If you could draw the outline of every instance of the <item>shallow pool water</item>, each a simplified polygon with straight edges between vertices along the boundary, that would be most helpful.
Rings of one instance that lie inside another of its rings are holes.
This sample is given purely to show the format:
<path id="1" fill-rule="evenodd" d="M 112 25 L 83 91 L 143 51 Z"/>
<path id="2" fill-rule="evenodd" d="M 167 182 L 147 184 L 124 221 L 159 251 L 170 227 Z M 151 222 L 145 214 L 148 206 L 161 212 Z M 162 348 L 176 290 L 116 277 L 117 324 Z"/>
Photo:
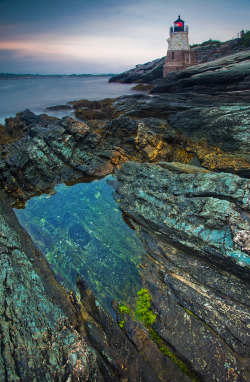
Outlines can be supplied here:
<path id="1" fill-rule="evenodd" d="M 81 274 L 90 285 L 101 302 L 107 305 L 108 298 L 114 298 L 123 303 L 131 303 L 140 287 L 139 267 L 144 253 L 144 248 L 137 235 L 136 231 L 132 230 L 124 221 L 120 210 L 112 195 L 113 189 L 107 182 L 112 176 L 99 180 L 95 180 L 90 183 L 79 183 L 72 186 L 61 184 L 56 186 L 54 195 L 43 195 L 33 198 L 26 203 L 25 209 L 16 209 L 15 212 L 21 224 L 28 232 L 37 246 L 41 250 L 60 281 L 69 290 L 78 291 L 75 284 L 77 273 Z"/>

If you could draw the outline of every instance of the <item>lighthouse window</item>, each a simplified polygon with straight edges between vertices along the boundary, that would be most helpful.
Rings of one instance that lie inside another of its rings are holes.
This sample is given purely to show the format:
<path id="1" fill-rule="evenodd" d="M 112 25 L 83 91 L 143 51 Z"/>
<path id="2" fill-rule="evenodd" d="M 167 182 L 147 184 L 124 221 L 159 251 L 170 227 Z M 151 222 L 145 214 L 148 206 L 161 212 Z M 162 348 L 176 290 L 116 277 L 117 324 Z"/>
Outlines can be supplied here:
<path id="1" fill-rule="evenodd" d="M 172 52 L 172 60 L 174 60 L 174 52 Z"/>

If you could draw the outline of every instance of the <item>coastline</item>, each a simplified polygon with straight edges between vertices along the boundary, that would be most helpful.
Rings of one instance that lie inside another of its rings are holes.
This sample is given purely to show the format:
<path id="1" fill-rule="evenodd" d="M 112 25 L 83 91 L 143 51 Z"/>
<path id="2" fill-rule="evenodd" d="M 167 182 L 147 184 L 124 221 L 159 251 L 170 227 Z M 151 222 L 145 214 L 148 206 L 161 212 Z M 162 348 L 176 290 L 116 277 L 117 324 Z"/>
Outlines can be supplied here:
<path id="1" fill-rule="evenodd" d="M 84 99 L 72 103 L 72 111 L 78 119 L 67 117 L 60 119 L 37 115 L 27 110 L 8 120 L 2 132 L 6 141 L 2 148 L 0 180 L 1 184 L 2 232 L 1 238 L 3 279 L 0 287 L 5 303 L 1 320 L 2 340 L 3 378 L 37 378 L 63 381 L 67 379 L 96 380 L 167 381 L 201 381 L 240 382 L 248 379 L 249 373 L 247 366 L 249 335 L 246 323 L 249 318 L 249 196 L 249 124 L 250 118 L 249 95 L 250 57 L 244 58 L 244 66 L 239 64 L 237 55 L 175 73 L 155 84 L 151 94 L 137 94 L 96 101 Z M 115 198 L 125 218 L 138 234 L 145 248 L 145 254 L 140 268 L 146 301 L 144 311 L 151 321 L 138 320 L 138 314 L 119 308 L 119 302 L 113 301 L 114 318 L 102 307 L 85 281 L 80 277 L 76 278 L 81 301 L 63 289 L 44 259 L 14 217 L 10 207 L 15 205 L 23 206 L 30 197 L 45 192 L 53 192 L 54 185 L 61 182 L 73 182 L 85 178 L 101 177 L 112 173 L 116 173 Z M 12 352 L 11 348 L 21 348 L 22 352 Z M 44 352 L 50 355 L 44 364 Z M 22 336 L 8 335 L 23 331 Z M 34 346 L 36 350 L 35 361 L 33 351 Z"/>

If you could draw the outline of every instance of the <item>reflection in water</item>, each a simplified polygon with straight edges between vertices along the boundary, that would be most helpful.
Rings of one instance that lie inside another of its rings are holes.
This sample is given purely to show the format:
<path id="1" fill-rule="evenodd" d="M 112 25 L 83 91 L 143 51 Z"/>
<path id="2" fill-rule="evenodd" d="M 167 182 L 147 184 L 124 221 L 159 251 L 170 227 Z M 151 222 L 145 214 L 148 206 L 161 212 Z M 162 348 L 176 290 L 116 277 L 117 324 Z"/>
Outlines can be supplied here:
<path id="1" fill-rule="evenodd" d="M 111 176 L 101 180 L 96 180 L 90 183 L 82 183 L 69 187 L 64 184 L 56 186 L 56 195 L 44 195 L 33 198 L 27 202 L 24 210 L 14 210 L 20 222 L 30 235 L 37 246 L 45 256 L 59 279 L 67 289 L 76 291 L 75 280 L 79 272 L 93 289 L 99 299 L 106 305 L 108 296 L 114 298 L 124 303 L 129 303 L 140 289 L 139 280 L 139 268 L 144 249 L 135 231 L 130 228 L 123 220 L 122 214 L 112 196 L 112 187 L 107 184 L 107 179 Z"/>

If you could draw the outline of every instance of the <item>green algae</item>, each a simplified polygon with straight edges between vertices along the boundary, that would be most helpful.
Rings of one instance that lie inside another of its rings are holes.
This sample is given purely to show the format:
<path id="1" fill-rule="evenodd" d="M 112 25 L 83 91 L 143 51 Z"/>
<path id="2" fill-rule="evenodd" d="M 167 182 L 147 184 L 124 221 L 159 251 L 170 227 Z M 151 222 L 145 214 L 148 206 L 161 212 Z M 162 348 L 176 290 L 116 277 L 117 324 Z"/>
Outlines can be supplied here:
<path id="1" fill-rule="evenodd" d="M 152 297 L 147 289 L 143 288 L 137 292 L 137 299 L 135 312 L 131 311 L 126 305 L 120 304 L 117 309 L 121 316 L 121 320 L 118 321 L 118 325 L 123 330 L 125 323 L 124 315 L 127 314 L 134 320 L 138 320 L 146 326 L 148 330 L 150 337 L 157 346 L 161 352 L 173 362 L 176 366 L 194 382 L 200 382 L 200 380 L 194 373 L 188 365 L 180 359 L 158 334 L 155 329 L 152 328 L 152 326 L 156 320 L 157 314 L 150 309 Z M 192 312 L 186 309 L 185 309 L 188 313 L 192 314 Z"/>
<path id="2" fill-rule="evenodd" d="M 166 356 L 171 359 L 180 370 L 189 377 L 192 381 L 196 382 L 200 382 L 200 380 L 184 362 L 179 358 L 177 356 L 164 342 L 163 340 L 154 329 L 150 328 L 149 333 L 151 338 L 156 344 L 161 352 Z"/>
<path id="3" fill-rule="evenodd" d="M 124 222 L 121 211 L 117 207 L 112 195 L 113 190 L 111 186 L 107 184 L 107 178 L 87 183 L 76 184 L 70 187 L 62 184 L 55 187 L 56 195 L 43 195 L 33 198 L 27 202 L 25 209 L 15 211 L 20 222 L 30 235 L 33 241 L 44 255 L 59 280 L 69 290 L 76 291 L 75 281 L 78 273 L 86 280 L 94 291 L 97 297 L 103 304 L 107 305 L 107 298 L 110 297 L 122 302 L 127 303 L 140 287 L 140 281 L 139 270 L 141 259 L 144 253 L 144 248 L 135 232 Z"/>
<path id="4" fill-rule="evenodd" d="M 119 323 L 118 324 L 121 329 L 123 329 L 125 322 L 125 320 L 121 320 L 117 322 Z"/>
<path id="5" fill-rule="evenodd" d="M 147 289 L 141 289 L 141 290 L 137 292 L 138 298 L 136 306 L 136 315 L 141 322 L 143 322 L 146 327 L 150 327 L 155 321 L 157 317 L 157 314 L 153 313 L 153 312 L 150 308 L 150 303 L 152 299 L 152 297 Z"/>
<path id="6" fill-rule="evenodd" d="M 118 309 L 119 313 L 124 314 L 130 314 L 130 310 L 126 305 L 120 304 L 118 307 Z"/>
<path id="7" fill-rule="evenodd" d="M 117 308 L 117 310 L 119 313 L 121 317 L 121 320 L 118 320 L 118 324 L 121 329 L 123 329 L 125 323 L 124 316 L 126 314 L 130 315 L 132 317 L 130 308 L 129 308 L 125 305 L 124 304 L 120 304 Z"/>

